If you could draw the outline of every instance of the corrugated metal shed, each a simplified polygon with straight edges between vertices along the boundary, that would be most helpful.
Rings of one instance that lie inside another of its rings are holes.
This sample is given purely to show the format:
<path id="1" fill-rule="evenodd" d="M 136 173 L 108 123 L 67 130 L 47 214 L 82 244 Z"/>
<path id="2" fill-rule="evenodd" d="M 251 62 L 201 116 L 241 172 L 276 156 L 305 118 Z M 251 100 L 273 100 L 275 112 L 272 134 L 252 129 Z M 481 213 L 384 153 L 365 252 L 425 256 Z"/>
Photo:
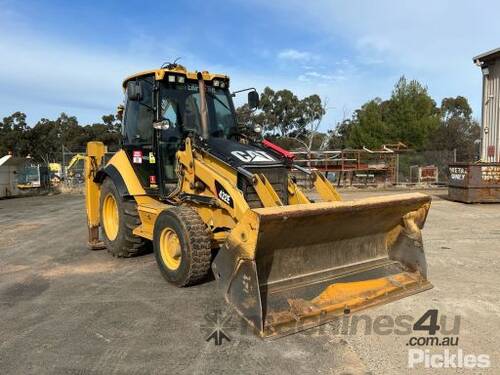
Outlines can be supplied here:
<path id="1" fill-rule="evenodd" d="M 481 123 L 482 127 L 481 142 L 481 161 L 486 162 L 500 162 L 500 48 L 498 48 L 479 55 L 473 58 L 474 63 L 481 68 L 483 79 L 482 104 L 482 118 Z"/>

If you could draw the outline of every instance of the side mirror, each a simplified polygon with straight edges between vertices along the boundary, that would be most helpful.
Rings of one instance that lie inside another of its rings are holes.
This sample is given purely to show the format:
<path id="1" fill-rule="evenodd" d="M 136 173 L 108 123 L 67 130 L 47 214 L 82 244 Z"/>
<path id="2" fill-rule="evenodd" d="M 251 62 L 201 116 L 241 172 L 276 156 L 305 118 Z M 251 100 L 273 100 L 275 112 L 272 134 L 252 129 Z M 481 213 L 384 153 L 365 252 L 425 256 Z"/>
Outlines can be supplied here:
<path id="1" fill-rule="evenodd" d="M 129 81 L 127 84 L 127 94 L 128 100 L 133 101 L 141 101 L 143 98 L 143 91 L 142 82 L 140 81 Z"/>
<path id="2" fill-rule="evenodd" d="M 259 104 L 259 94 L 255 91 L 250 91 L 248 94 L 248 105 L 250 109 L 254 109 L 258 108 Z"/>

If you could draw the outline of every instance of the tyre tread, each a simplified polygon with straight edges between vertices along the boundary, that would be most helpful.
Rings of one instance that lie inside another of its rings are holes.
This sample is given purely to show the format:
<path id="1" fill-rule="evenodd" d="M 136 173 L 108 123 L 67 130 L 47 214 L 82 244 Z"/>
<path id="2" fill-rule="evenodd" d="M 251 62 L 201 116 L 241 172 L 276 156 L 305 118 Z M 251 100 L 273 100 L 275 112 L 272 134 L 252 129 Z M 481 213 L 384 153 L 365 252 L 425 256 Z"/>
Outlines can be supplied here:
<path id="1" fill-rule="evenodd" d="M 198 214 L 193 208 L 186 206 L 181 206 L 172 208 L 185 225 L 187 230 L 190 243 L 191 257 L 192 262 L 186 280 L 181 286 L 189 286 L 198 283 L 206 277 L 210 271 L 211 261 L 211 234 L 207 226 Z"/>

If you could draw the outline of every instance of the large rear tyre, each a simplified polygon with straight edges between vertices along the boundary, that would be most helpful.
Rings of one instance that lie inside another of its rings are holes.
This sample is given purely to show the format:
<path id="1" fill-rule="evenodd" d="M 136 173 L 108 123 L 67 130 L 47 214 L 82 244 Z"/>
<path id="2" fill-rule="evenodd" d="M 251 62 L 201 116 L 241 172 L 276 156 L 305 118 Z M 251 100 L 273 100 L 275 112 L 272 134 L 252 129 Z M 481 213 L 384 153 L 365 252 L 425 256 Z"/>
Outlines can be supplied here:
<path id="1" fill-rule="evenodd" d="M 133 229 L 140 225 L 140 221 L 135 200 L 121 197 L 114 183 L 110 178 L 106 178 L 101 186 L 100 197 L 100 217 L 103 236 L 103 241 L 108 249 L 114 256 L 121 257 L 130 257 L 140 255 L 147 252 L 147 240 L 133 234 Z"/>
<path id="2" fill-rule="evenodd" d="M 156 260 L 162 275 L 168 282 L 181 287 L 195 284 L 205 279 L 210 271 L 211 257 L 211 235 L 209 229 L 194 209 L 180 206 L 167 209 L 160 214 L 155 223 L 153 244 Z"/>

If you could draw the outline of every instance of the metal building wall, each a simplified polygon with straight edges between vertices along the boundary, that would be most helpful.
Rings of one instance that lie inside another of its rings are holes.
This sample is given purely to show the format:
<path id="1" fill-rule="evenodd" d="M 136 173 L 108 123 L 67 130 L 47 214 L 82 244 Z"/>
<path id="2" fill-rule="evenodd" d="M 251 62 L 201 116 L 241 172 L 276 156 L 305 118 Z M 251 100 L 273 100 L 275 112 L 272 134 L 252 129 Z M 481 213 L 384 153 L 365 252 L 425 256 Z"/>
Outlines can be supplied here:
<path id="1" fill-rule="evenodd" d="M 500 162 L 500 60 L 494 61 L 487 64 L 488 74 L 483 71 L 483 92 L 482 123 L 481 160 L 485 162 Z"/>

